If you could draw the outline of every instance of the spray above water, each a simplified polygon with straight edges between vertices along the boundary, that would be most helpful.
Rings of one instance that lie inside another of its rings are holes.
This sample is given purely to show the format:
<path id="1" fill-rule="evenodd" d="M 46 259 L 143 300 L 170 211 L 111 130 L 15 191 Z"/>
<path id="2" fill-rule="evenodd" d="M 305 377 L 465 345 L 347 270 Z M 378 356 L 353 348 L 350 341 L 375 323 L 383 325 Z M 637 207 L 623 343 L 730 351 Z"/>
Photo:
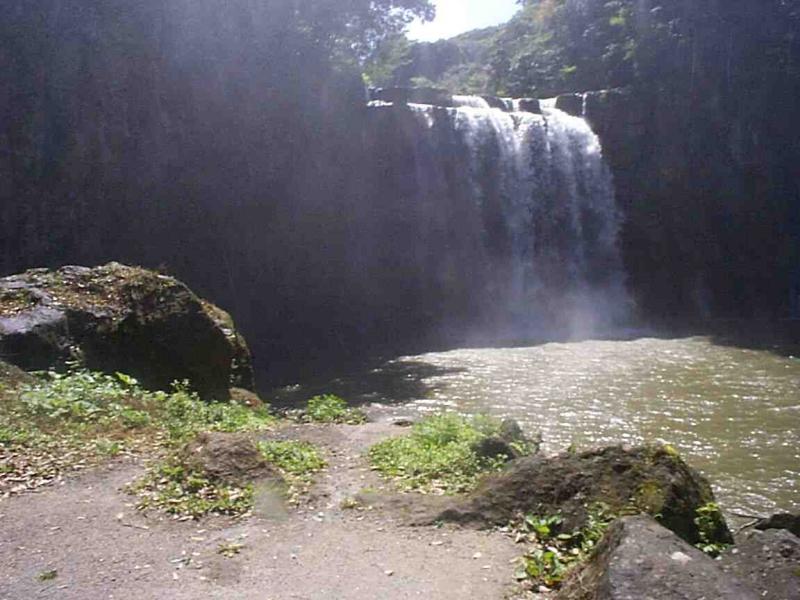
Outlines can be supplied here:
<path id="1" fill-rule="evenodd" d="M 451 109 L 422 104 L 408 104 L 420 127 L 415 151 L 416 177 L 421 198 L 433 198 L 442 193 L 442 171 L 456 163 L 461 177 L 469 181 L 463 201 L 471 204 L 480 216 L 474 235 L 480 238 L 487 269 L 475 286 L 488 291 L 490 316 L 486 324 L 503 337 L 585 337 L 601 334 L 625 322 L 630 309 L 618 244 L 620 216 L 616 206 L 611 174 L 603 159 L 600 141 L 585 120 L 557 110 L 553 101 L 542 101 L 542 114 L 520 111 L 520 101 L 502 99 L 505 109 L 492 107 L 485 98 L 474 96 L 454 96 Z"/>

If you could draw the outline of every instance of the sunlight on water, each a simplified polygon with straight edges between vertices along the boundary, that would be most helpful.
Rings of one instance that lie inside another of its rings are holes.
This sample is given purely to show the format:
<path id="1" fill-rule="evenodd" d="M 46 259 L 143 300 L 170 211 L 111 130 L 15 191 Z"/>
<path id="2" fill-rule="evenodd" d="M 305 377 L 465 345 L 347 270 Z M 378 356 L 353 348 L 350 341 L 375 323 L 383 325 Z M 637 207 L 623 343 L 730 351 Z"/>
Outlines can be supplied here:
<path id="1" fill-rule="evenodd" d="M 553 343 L 530 347 L 467 349 L 405 357 L 340 378 L 278 390 L 274 397 L 277 402 L 299 402 L 315 393 L 336 392 L 352 402 L 381 405 L 379 411 L 398 415 L 447 409 L 469 413 L 488 412 L 501 417 L 515 417 L 530 433 L 542 431 L 547 453 L 563 450 L 573 443 L 579 446 L 657 441 L 668 442 L 680 450 L 686 459 L 710 478 L 723 505 L 729 510 L 751 514 L 766 514 L 780 510 L 800 511 L 800 359 L 766 351 L 719 346 L 704 338 Z"/>
<path id="2" fill-rule="evenodd" d="M 601 444 L 661 441 L 674 445 L 696 467 L 710 477 L 723 504 L 730 509 L 759 513 L 800 508 L 798 481 L 800 474 L 800 360 L 767 352 L 718 346 L 701 337 L 681 340 L 593 341 L 504 349 L 468 349 L 403 358 L 399 362 L 427 363 L 439 369 L 436 374 L 422 380 L 430 392 L 409 404 L 422 412 L 448 408 L 468 412 L 484 412 L 516 418 L 530 431 L 542 431 L 547 451 L 560 451 L 574 442 L 578 447 Z"/>

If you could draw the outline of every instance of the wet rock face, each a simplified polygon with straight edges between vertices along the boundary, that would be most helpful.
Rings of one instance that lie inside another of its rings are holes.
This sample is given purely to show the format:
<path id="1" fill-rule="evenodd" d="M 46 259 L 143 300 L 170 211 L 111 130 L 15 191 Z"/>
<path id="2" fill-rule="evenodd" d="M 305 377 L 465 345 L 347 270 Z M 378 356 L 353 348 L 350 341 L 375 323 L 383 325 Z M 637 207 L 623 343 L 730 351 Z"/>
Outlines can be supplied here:
<path id="1" fill-rule="evenodd" d="M 758 597 L 768 600 L 783 600 L 800 598 L 800 538 L 782 529 L 772 529 L 767 531 L 750 531 L 736 538 L 736 545 L 721 557 L 720 564 L 725 572 L 743 581 L 757 593 Z"/>
<path id="2" fill-rule="evenodd" d="M 230 386 L 253 389 L 253 375 L 249 349 L 227 313 L 199 298 L 180 281 L 146 270 L 112 263 L 98 268 L 68 266 L 55 271 L 38 269 L 0 279 L 0 356 L 19 367 L 28 370 L 40 370 L 63 366 L 69 360 L 79 359 L 90 369 L 131 374 L 151 389 L 168 389 L 173 381 L 187 379 L 204 398 L 228 400 Z"/>
<path id="3" fill-rule="evenodd" d="M 759 597 L 746 586 L 723 571 L 716 562 L 672 533 L 647 516 L 621 518 L 613 524 L 590 561 L 569 577 L 564 586 L 556 596 L 557 600 L 673 600 L 680 598 L 727 600 L 754 600 Z"/>
<path id="4" fill-rule="evenodd" d="M 507 523 L 517 514 L 562 515 L 566 531 L 585 526 L 587 514 L 586 507 L 596 502 L 606 503 L 613 513 L 636 511 L 659 516 L 660 523 L 693 545 L 701 540 L 700 531 L 695 521 L 698 509 L 714 501 L 713 493 L 708 482 L 697 472 L 688 466 L 671 448 L 656 446 L 629 448 L 616 446 L 577 454 L 566 453 L 553 457 L 529 456 L 513 461 L 503 473 L 485 478 L 476 491 L 465 499 L 458 499 L 433 516 L 432 521 L 443 520 L 486 526 Z M 708 533 L 712 541 L 729 543 L 733 540 L 723 520 L 716 531 Z"/>
<path id="5" fill-rule="evenodd" d="M 556 108 L 570 115 L 579 117 L 583 116 L 584 102 L 584 98 L 583 94 L 563 94 L 565 95 L 558 96 L 556 102 Z"/>
<path id="6" fill-rule="evenodd" d="M 281 480 L 281 474 L 263 457 L 252 439 L 248 435 L 214 432 L 200 434 L 183 449 L 183 461 L 190 469 L 205 474 L 209 479 L 220 482 L 239 485 L 259 479 Z"/>

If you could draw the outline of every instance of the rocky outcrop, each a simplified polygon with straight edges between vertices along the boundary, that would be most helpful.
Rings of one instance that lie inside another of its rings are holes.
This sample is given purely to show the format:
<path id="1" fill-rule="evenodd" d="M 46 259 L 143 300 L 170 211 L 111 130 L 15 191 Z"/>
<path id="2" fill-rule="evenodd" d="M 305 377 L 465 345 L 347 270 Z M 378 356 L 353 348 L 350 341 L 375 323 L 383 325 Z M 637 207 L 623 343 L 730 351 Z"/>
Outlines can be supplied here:
<path id="1" fill-rule="evenodd" d="M 708 506 L 715 499 L 707 479 L 687 465 L 670 447 L 650 446 L 631 448 L 616 446 L 577 454 L 567 453 L 552 457 L 528 456 L 515 461 L 502 473 L 485 478 L 476 490 L 464 500 L 456 500 L 432 517 L 431 522 L 441 520 L 488 526 L 507 523 L 518 514 L 562 515 L 565 530 L 572 531 L 585 525 L 588 505 L 599 502 L 606 504 L 612 512 L 620 514 L 639 512 L 658 516 L 660 523 L 690 543 L 699 543 L 702 537 L 696 521 L 698 509 Z M 704 531 L 706 539 L 712 542 L 732 542 L 732 537 L 721 516 L 713 531 Z"/>
<path id="2" fill-rule="evenodd" d="M 150 389 L 168 389 L 174 380 L 187 380 L 204 398 L 228 399 L 230 387 L 253 389 L 253 375 L 249 349 L 228 314 L 196 296 L 187 286 L 173 278 L 139 268 L 111 263 L 97 268 L 70 266 L 56 270 L 38 269 L 0 279 L 0 356 L 26 370 L 57 368 L 72 360 L 78 360 L 88 368 L 108 372 L 123 372 L 133 376 Z"/>
<path id="3" fill-rule="evenodd" d="M 590 561 L 571 575 L 556 596 L 557 600 L 674 600 L 679 598 L 717 600 L 756 600 L 759 596 L 722 570 L 713 560 L 672 533 L 647 516 L 621 518 L 612 525 Z"/>
<path id="4" fill-rule="evenodd" d="M 771 530 L 785 530 L 791 532 L 796 536 L 800 537 L 800 515 L 788 513 L 778 513 L 766 519 L 761 520 L 754 526 L 758 530 L 764 531 Z"/>
<path id="5" fill-rule="evenodd" d="M 754 590 L 758 597 L 767 600 L 783 600 L 800 598 L 800 539 L 783 529 L 771 529 L 767 531 L 750 531 L 737 537 L 735 546 L 721 557 L 720 564 L 726 573 L 743 581 Z"/>
<path id="6" fill-rule="evenodd" d="M 200 434 L 183 449 L 182 462 L 191 470 L 202 474 L 214 481 L 235 485 L 239 485 L 256 480 L 268 479 L 282 481 L 282 476 L 261 454 L 252 438 L 248 435 L 217 432 Z"/>
<path id="7" fill-rule="evenodd" d="M 582 117 L 584 110 L 584 94 L 566 94 L 558 96 L 555 103 L 556 108 L 573 116 Z"/>
<path id="8" fill-rule="evenodd" d="M 504 419 L 497 434 L 482 438 L 473 447 L 478 456 L 484 458 L 496 458 L 503 457 L 507 460 L 517 459 L 527 454 L 534 454 L 539 451 L 541 444 L 541 434 L 535 439 L 528 438 L 521 428 L 518 422 L 513 419 Z"/>
<path id="9" fill-rule="evenodd" d="M 532 98 L 524 98 L 519 100 L 519 110 L 523 112 L 529 112 L 535 114 L 542 114 L 541 105 L 540 100 Z"/>

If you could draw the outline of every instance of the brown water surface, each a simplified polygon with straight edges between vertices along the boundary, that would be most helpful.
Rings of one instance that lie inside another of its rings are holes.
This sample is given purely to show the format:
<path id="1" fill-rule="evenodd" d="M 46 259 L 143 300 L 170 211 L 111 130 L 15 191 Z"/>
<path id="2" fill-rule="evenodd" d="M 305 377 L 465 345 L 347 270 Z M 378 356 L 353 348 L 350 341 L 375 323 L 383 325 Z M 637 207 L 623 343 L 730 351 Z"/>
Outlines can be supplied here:
<path id="1" fill-rule="evenodd" d="M 486 413 L 518 419 L 527 431 L 542 431 L 546 451 L 560 451 L 574 443 L 577 447 L 619 443 L 664 442 L 674 445 L 689 462 L 711 478 L 721 502 L 728 510 L 763 515 L 780 509 L 800 511 L 800 359 L 771 352 L 716 345 L 706 338 L 648 339 L 629 341 L 590 341 L 546 344 L 529 347 L 464 349 L 404 357 L 364 373 L 326 383 L 326 388 L 354 399 L 391 404 L 386 410 L 399 414 L 450 409 L 466 413 Z"/>

